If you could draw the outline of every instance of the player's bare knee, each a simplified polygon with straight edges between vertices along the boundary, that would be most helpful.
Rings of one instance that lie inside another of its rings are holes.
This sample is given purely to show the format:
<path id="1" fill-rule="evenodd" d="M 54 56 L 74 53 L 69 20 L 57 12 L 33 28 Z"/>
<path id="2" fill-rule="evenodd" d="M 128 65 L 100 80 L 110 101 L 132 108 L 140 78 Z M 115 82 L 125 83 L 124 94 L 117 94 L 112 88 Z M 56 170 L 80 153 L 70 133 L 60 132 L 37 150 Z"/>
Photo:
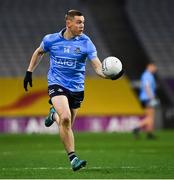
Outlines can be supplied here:
<path id="1" fill-rule="evenodd" d="M 65 115 L 61 115 L 61 119 L 60 124 L 61 125 L 65 127 L 71 127 L 71 115 L 69 114 L 63 114 Z"/>

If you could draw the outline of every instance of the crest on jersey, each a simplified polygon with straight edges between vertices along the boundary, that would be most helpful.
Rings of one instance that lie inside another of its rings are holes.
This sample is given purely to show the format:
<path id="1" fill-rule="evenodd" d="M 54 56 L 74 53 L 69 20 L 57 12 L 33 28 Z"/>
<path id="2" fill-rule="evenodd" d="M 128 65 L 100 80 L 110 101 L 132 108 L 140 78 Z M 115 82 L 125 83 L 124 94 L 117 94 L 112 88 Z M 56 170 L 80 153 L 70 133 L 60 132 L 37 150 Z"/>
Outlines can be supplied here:
<path id="1" fill-rule="evenodd" d="M 75 53 L 79 54 L 81 51 L 79 47 L 77 47 L 74 51 Z"/>

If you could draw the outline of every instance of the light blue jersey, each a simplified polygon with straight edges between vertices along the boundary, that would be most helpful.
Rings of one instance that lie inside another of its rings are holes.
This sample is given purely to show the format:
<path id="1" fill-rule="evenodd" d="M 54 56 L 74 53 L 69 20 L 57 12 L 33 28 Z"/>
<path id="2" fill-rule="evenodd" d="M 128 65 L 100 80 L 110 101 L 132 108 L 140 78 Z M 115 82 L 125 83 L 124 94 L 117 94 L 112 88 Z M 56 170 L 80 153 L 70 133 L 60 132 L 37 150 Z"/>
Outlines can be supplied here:
<path id="1" fill-rule="evenodd" d="M 149 87 L 151 91 L 153 97 L 155 97 L 156 85 L 155 79 L 153 74 L 148 71 L 146 71 L 142 74 L 141 78 L 141 82 L 140 95 L 140 100 L 143 101 L 149 100 L 149 97 L 146 91 L 145 85 L 146 86 L 148 82 L 149 86 Z"/>
<path id="2" fill-rule="evenodd" d="M 69 40 L 65 39 L 62 34 L 64 33 L 65 29 L 64 29 L 58 33 L 50 34 L 45 36 L 42 41 L 40 46 L 45 52 L 49 52 L 50 58 L 50 65 L 48 73 L 48 85 L 58 84 L 59 85 L 73 92 L 77 92 L 84 91 L 84 85 L 85 71 L 86 59 L 92 60 L 97 57 L 97 52 L 95 47 L 89 37 L 84 34 L 75 37 Z"/>

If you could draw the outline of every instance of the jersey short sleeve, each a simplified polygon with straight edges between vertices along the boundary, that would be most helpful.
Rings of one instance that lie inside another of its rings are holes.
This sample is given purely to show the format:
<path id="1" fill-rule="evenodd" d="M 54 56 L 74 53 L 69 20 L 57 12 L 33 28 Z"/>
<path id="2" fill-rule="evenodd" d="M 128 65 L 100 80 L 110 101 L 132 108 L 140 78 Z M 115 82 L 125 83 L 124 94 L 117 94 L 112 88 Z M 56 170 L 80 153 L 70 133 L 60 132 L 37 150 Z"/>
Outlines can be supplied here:
<path id="1" fill-rule="evenodd" d="M 143 87 L 144 87 L 149 84 L 150 84 L 151 80 L 151 78 L 149 74 L 148 73 L 144 73 L 144 75 L 142 77 L 141 82 Z"/>
<path id="2" fill-rule="evenodd" d="M 91 60 L 97 57 L 97 51 L 95 46 L 90 39 L 87 41 L 87 57 L 90 61 Z"/>
<path id="3" fill-rule="evenodd" d="M 45 52 L 49 51 L 49 36 L 51 35 L 46 35 L 43 39 L 40 45 L 40 46 Z"/>

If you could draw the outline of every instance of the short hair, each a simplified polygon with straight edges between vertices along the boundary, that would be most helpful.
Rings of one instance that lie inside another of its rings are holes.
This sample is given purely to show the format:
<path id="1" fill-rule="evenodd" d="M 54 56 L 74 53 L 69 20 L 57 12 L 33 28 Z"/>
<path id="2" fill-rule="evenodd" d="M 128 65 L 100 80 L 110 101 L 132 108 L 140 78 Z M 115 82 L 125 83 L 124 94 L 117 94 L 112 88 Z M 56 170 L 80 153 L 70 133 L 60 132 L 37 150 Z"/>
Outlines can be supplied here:
<path id="1" fill-rule="evenodd" d="M 146 67 L 152 66 L 156 66 L 157 65 L 153 62 L 150 62 L 146 64 Z"/>
<path id="2" fill-rule="evenodd" d="M 66 13 L 65 18 L 65 20 L 69 20 L 68 19 L 72 20 L 74 17 L 75 16 L 83 16 L 83 15 L 80 11 L 72 9 L 73 10 L 70 10 Z"/>

